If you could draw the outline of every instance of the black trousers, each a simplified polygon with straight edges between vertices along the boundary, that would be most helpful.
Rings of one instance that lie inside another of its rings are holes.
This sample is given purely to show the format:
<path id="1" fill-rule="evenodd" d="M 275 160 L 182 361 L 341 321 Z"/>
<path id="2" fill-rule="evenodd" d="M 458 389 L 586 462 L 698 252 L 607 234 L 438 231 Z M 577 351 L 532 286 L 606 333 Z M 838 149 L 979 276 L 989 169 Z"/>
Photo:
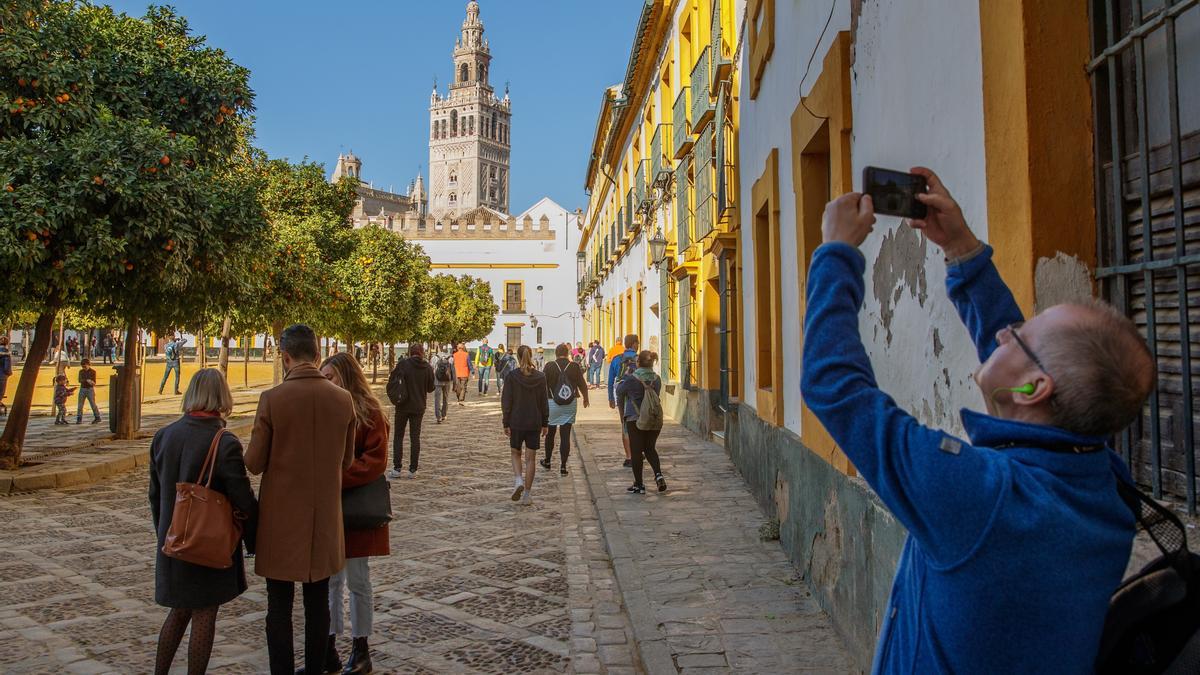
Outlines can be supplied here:
<path id="1" fill-rule="evenodd" d="M 656 476 L 661 473 L 660 459 L 655 446 L 660 430 L 645 431 L 638 428 L 635 421 L 625 421 L 626 427 L 630 442 L 630 447 L 635 485 L 643 485 L 643 464 L 644 460 L 649 462 Z"/>
<path id="2" fill-rule="evenodd" d="M 396 471 L 401 471 L 403 466 L 403 438 L 406 426 L 410 429 L 410 453 L 409 472 L 417 472 L 419 460 L 421 427 L 424 413 L 424 409 L 420 413 L 396 412 L 394 419 L 393 440 L 393 466 Z"/>
<path id="3" fill-rule="evenodd" d="M 546 438 L 545 455 L 545 462 L 549 463 L 551 459 L 555 444 L 556 434 L 560 436 L 560 445 L 561 467 L 565 468 L 569 459 L 570 449 L 572 424 L 566 424 L 557 426 L 549 426 Z"/>
<path id="4" fill-rule="evenodd" d="M 296 668 L 294 658 L 292 612 L 294 593 L 294 582 L 267 579 L 268 607 L 266 621 L 267 643 L 269 655 L 270 671 L 272 675 L 293 675 Z M 328 601 L 328 578 L 319 581 L 303 583 L 302 587 L 305 623 L 304 664 L 306 673 L 320 673 L 324 671 L 330 620 Z"/>

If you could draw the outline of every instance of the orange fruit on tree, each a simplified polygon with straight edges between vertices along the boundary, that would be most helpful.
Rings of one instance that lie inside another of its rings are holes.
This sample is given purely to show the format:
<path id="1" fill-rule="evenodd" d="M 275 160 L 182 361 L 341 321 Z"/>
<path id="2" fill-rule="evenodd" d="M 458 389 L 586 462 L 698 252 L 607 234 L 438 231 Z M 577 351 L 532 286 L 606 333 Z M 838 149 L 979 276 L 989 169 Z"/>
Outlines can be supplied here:
<path id="1" fill-rule="evenodd" d="M 92 180 L 93 184 L 98 185 L 102 185 L 104 184 L 104 180 L 101 176 L 97 175 L 95 176 L 94 176 Z"/>
<path id="2" fill-rule="evenodd" d="M 170 157 L 164 154 L 159 161 L 161 165 L 166 166 L 170 165 L 171 161 Z"/>
<path id="3" fill-rule="evenodd" d="M 10 183 L 5 186 L 5 191 L 8 192 L 12 192 L 15 190 L 14 186 Z"/>

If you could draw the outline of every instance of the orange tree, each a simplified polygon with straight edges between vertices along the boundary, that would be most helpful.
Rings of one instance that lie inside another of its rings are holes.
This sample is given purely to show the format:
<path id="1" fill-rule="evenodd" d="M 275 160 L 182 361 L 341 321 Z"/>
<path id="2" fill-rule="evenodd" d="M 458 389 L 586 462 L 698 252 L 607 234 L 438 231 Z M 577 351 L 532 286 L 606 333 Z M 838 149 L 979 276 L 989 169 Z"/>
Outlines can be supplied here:
<path id="1" fill-rule="evenodd" d="M 196 312 L 195 303 L 216 293 L 245 269 L 245 248 L 260 238 L 265 228 L 252 179 L 236 168 L 237 150 L 245 147 L 252 106 L 247 71 L 190 33 L 185 21 L 166 9 L 151 8 L 141 20 L 114 13 L 110 8 L 63 0 L 8 0 L 0 5 L 0 229 L 0 272 L 8 288 L 3 302 L 37 312 L 36 331 L 17 388 L 0 444 L 0 468 L 18 465 L 39 363 L 45 353 L 55 313 L 71 304 L 124 317 L 130 326 L 128 344 L 134 345 L 139 321 L 161 326 L 179 323 Z M 126 402 L 132 400 L 132 368 L 126 368 L 119 388 Z M 132 435 L 129 413 L 119 415 L 119 434 Z"/>
<path id="2" fill-rule="evenodd" d="M 428 278 L 424 284 L 420 317 L 417 323 L 416 339 L 436 344 L 477 340 L 487 336 L 493 329 L 499 310 L 492 297 L 490 284 L 484 280 L 465 275 L 457 277 L 445 273 Z"/>

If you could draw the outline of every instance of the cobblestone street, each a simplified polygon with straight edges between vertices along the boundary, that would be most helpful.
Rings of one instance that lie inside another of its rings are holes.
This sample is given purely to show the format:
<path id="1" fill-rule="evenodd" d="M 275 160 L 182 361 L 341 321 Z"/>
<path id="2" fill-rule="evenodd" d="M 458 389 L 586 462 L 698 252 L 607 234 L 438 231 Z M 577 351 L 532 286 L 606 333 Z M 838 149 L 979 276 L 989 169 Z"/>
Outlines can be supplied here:
<path id="1" fill-rule="evenodd" d="M 496 673 L 535 672 L 630 673 L 640 671 L 626 617 L 581 466 L 574 458 L 570 477 L 540 472 L 531 509 L 508 500 L 511 473 L 506 442 L 500 430 L 498 396 L 477 400 L 474 394 L 465 407 L 451 406 L 447 425 L 427 421 L 418 479 L 393 482 L 392 556 L 371 560 L 376 599 L 376 629 L 371 643 L 377 673 Z M 153 533 L 146 496 L 147 472 L 141 467 L 94 484 L 0 497 L 0 672 L 8 673 L 143 673 L 152 670 L 156 638 L 165 610 L 153 603 Z M 249 592 L 222 608 L 210 671 L 228 673 L 264 672 L 267 663 L 264 638 L 265 586 L 251 574 Z M 185 649 L 181 649 L 175 671 L 183 672 Z M 338 643 L 343 655 L 348 649 L 348 638 Z"/>

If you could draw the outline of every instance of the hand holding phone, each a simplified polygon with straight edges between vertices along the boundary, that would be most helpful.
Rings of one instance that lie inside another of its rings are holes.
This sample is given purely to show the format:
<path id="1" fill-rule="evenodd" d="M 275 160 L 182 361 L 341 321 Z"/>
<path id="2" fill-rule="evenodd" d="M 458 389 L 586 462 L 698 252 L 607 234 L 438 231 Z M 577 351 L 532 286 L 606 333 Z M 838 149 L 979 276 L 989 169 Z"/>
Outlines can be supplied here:
<path id="1" fill-rule="evenodd" d="M 928 189 L 926 178 L 922 175 L 866 166 L 863 172 L 863 192 L 872 198 L 874 209 L 877 214 L 889 215 L 918 220 L 926 218 L 928 207 L 918 199 L 917 195 L 926 193 Z"/>

